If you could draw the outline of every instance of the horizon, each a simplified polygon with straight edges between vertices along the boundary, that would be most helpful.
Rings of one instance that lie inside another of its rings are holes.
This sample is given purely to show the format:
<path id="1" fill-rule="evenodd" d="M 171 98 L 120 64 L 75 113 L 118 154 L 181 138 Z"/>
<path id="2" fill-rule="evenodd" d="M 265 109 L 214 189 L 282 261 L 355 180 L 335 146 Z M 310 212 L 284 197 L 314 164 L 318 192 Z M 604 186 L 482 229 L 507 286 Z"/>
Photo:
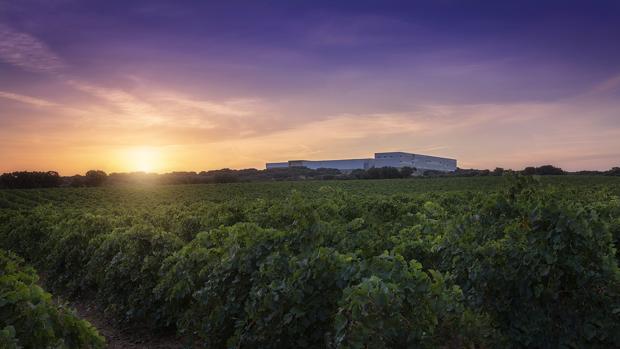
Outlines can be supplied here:
<path id="1" fill-rule="evenodd" d="M 43 170 L 18 170 L 2 173 L 1 171 L 0 174 L 7 174 L 23 172 L 55 172 L 61 177 L 85 176 L 87 171 L 103 171 L 107 176 L 114 175 L 166 175 L 178 173 L 181 174 L 193 174 L 200 175 L 201 173 L 205 173 L 229 170 L 230 171 L 241 171 L 252 170 L 263 171 L 274 170 L 274 169 L 250 167 L 242 168 L 232 168 L 224 167 L 222 168 L 187 170 L 176 170 L 164 172 L 152 172 L 136 170 L 134 171 L 115 171 L 109 172 L 96 168 L 88 169 L 81 173 L 75 173 L 71 174 L 67 173 L 62 173 L 53 169 Z M 517 173 L 525 170 L 528 168 L 539 168 L 549 166 L 563 170 L 567 174 L 583 172 L 594 172 L 605 173 L 620 168 L 618 165 L 607 169 L 597 170 L 567 170 L 552 164 L 539 164 L 520 168 L 505 168 L 501 167 L 485 168 L 465 168 L 457 166 L 457 170 L 466 171 L 488 171 L 492 172 L 499 169 L 504 172 L 513 172 Z M 350 170 L 337 170 L 342 173 L 350 172 Z M 326 170 L 336 170 L 338 169 L 324 168 Z"/>
<path id="2" fill-rule="evenodd" d="M 403 151 L 456 159 L 460 168 L 492 169 L 496 167 L 517 169 L 550 164 L 568 171 L 608 170 L 620 164 L 620 2 L 536 1 L 490 3 L 486 2 L 384 1 L 291 3 L 283 1 L 176 2 L 154 1 L 61 1 L 57 2 L 0 0 L 0 172 L 54 170 L 65 176 L 97 169 L 108 173 L 198 171 L 221 169 L 263 169 L 266 163 L 298 158 L 310 160 L 363 158 L 376 152 Z"/>

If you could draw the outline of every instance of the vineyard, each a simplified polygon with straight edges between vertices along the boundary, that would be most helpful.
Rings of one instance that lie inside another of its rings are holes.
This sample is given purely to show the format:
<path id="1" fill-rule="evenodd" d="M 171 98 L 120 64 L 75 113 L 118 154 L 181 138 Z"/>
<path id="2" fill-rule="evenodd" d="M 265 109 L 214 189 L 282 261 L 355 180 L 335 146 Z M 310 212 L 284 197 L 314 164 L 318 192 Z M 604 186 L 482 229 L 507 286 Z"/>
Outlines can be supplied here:
<path id="1" fill-rule="evenodd" d="M 65 304 L 54 300 L 50 294 L 68 300 L 89 298 L 106 318 L 113 319 L 118 327 L 140 326 L 154 333 L 171 333 L 186 347 L 221 348 L 620 348 L 620 278 L 618 249 L 620 242 L 620 177 L 554 176 L 540 178 L 507 176 L 501 177 L 279 182 L 129 187 L 67 188 L 0 191 L 0 348 L 103 348 L 104 338 Z"/>

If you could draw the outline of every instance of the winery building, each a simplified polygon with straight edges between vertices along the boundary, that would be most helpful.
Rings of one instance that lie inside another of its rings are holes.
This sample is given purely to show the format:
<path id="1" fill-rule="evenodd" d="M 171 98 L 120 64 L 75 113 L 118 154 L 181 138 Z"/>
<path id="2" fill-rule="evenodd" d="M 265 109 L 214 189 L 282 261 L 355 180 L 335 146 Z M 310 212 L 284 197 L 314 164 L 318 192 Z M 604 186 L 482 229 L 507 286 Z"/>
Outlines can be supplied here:
<path id="1" fill-rule="evenodd" d="M 327 168 L 336 169 L 343 171 L 350 171 L 358 169 L 368 169 L 374 167 L 378 168 L 383 167 L 393 167 L 397 168 L 408 167 L 414 168 L 419 171 L 430 170 L 449 172 L 456 170 L 457 163 L 456 159 L 447 158 L 403 152 L 385 152 L 383 153 L 375 153 L 374 158 L 331 160 L 290 160 L 286 162 L 275 162 L 266 164 L 266 169 L 296 167 L 305 167 L 311 169 Z"/>

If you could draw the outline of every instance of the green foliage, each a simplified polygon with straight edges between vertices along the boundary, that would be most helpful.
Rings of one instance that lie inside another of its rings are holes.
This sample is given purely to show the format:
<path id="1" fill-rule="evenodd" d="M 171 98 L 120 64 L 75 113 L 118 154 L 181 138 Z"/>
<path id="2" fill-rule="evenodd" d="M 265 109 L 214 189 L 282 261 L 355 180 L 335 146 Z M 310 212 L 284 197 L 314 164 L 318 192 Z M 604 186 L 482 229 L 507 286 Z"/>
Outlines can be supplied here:
<path id="1" fill-rule="evenodd" d="M 214 252 L 221 254 L 214 264 L 205 266 L 202 272 L 206 276 L 205 281 L 193 294 L 195 300 L 194 304 L 184 317 L 195 319 L 196 323 L 190 324 L 202 339 L 213 347 L 225 346 L 226 341 L 234 334 L 236 322 L 243 317 L 244 304 L 250 292 L 259 263 L 273 251 L 282 248 L 282 233 L 274 230 L 263 229 L 251 224 L 240 224 L 226 229 L 227 233 Z"/>
<path id="2" fill-rule="evenodd" d="M 45 292 L 36 284 L 37 278 L 34 269 L 24 266 L 22 260 L 15 256 L 0 249 L 0 347 L 8 348 L 104 348 L 104 340 L 88 322 L 78 319 L 73 312 L 61 305 L 55 305 L 51 299 L 51 295 Z"/>
<path id="3" fill-rule="evenodd" d="M 505 173 L 501 176 L 384 181 L 292 182 L 122 188 L 118 187 L 18 191 L 0 191 L 0 247 L 21 255 L 45 274 L 49 287 L 70 297 L 94 296 L 97 304 L 120 323 L 145 326 L 155 331 L 172 329 L 202 348 L 246 348 L 386 348 L 605 347 L 618 347 L 620 305 L 617 249 L 620 232 L 620 181 L 614 177 L 516 177 Z M 12 323 L 0 323 L 0 347 L 23 346 L 20 327 Z"/>
<path id="4" fill-rule="evenodd" d="M 334 323 L 335 334 L 332 346 L 342 348 L 402 348 L 406 347 L 431 348 L 448 346 L 459 347 L 482 347 L 501 344 L 501 336 L 494 330 L 485 316 L 468 310 L 462 304 L 461 289 L 439 272 L 431 270 L 424 272 L 420 263 L 414 260 L 408 263 L 401 256 L 384 254 L 362 263 L 361 274 L 366 276 L 357 283 L 346 288 L 339 303 L 339 310 Z"/>
<path id="5" fill-rule="evenodd" d="M 333 249 L 321 248 L 291 257 L 281 253 L 274 253 L 262 263 L 245 306 L 245 319 L 241 322 L 232 340 L 237 345 L 270 348 L 285 348 L 293 346 L 301 348 L 308 348 L 324 346 L 333 321 L 333 317 L 337 310 L 337 302 L 341 296 L 343 288 L 357 276 L 357 261 L 353 256 L 340 254 Z"/>
<path id="6" fill-rule="evenodd" d="M 153 291 L 159 280 L 159 272 L 161 265 L 165 259 L 182 246 L 181 240 L 176 236 L 169 233 L 154 231 L 147 226 L 136 226 L 125 231 L 115 231 L 92 240 L 89 249 L 93 253 L 86 267 L 87 273 L 87 280 L 91 283 L 90 287 L 96 290 L 98 300 L 107 312 L 117 315 L 122 321 L 137 322 L 152 326 L 166 322 L 161 313 L 162 305 L 157 298 L 153 297 Z"/>
<path id="7" fill-rule="evenodd" d="M 447 234 L 443 245 L 445 268 L 455 273 L 458 283 L 462 286 L 470 305 L 488 312 L 515 345 L 527 347 L 611 347 L 620 345 L 620 277 L 611 234 L 606 223 L 592 205 L 579 203 L 569 199 L 562 193 L 529 185 L 524 179 L 511 189 L 508 195 L 495 195 L 488 199 L 480 212 L 461 217 Z"/>

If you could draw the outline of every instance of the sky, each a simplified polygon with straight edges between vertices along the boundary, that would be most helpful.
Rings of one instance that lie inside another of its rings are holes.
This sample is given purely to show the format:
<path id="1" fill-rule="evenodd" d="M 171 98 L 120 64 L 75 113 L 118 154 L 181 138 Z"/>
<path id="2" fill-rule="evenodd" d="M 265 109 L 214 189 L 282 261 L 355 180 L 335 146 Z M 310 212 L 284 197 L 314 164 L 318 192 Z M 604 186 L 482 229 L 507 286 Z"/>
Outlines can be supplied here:
<path id="1" fill-rule="evenodd" d="M 194 171 L 224 168 L 264 168 L 265 162 L 308 159 L 368 158 L 375 152 L 402 151 L 457 158 L 459 168 L 519 168 L 550 163 L 568 170 L 607 169 L 620 164 L 620 1 L 448 1 L 300 1 L 160 1 L 0 0 L 0 172 L 23 170 L 55 170 L 66 176 L 97 168 L 109 172 L 145 171 L 149 172 Z"/>

